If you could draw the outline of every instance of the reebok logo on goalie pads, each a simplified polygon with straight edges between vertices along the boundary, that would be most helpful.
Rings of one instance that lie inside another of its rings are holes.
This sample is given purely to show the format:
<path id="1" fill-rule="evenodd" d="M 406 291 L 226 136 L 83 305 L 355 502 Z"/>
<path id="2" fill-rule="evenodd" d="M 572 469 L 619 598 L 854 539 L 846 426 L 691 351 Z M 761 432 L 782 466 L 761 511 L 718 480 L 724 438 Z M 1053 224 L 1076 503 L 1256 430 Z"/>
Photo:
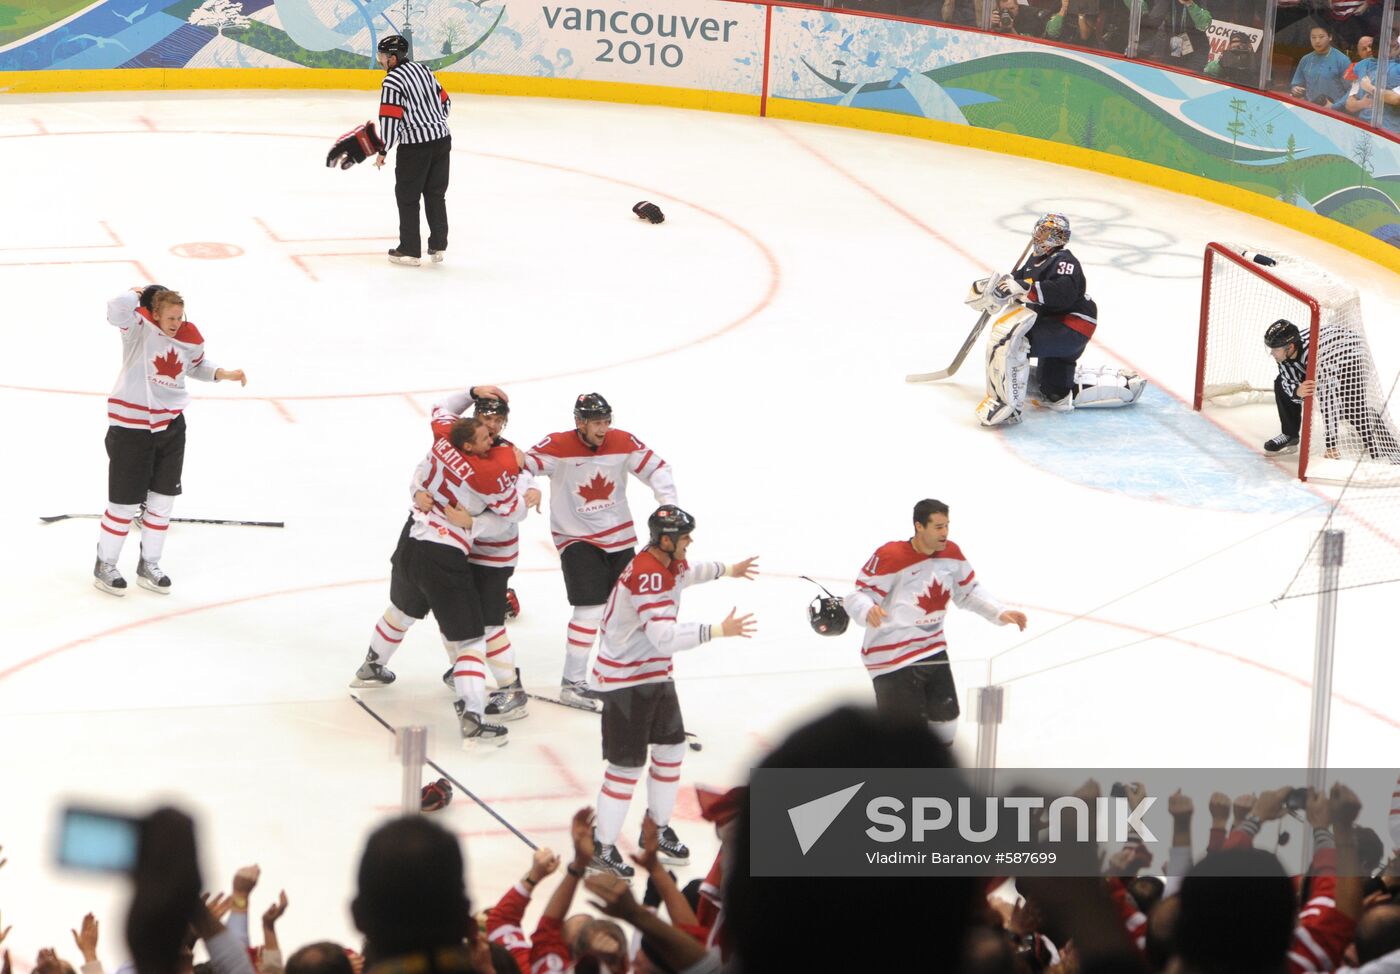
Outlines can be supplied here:
<path id="1" fill-rule="evenodd" d="M 330 169 L 338 166 L 342 169 L 349 169 L 355 164 L 363 162 L 371 155 L 375 155 L 384 149 L 384 143 L 378 134 L 373 121 L 367 121 L 338 139 L 327 156 L 326 164 Z"/>

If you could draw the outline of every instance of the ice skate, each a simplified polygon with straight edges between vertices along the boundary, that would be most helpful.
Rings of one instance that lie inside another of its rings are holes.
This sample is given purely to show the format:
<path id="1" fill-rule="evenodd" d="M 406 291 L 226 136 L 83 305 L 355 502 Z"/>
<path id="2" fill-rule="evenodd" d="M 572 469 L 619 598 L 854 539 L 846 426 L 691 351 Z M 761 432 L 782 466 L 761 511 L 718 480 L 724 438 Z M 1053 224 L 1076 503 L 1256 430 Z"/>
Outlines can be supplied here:
<path id="1" fill-rule="evenodd" d="M 687 846 L 682 843 L 670 825 L 663 827 L 658 827 L 657 844 L 657 855 L 660 862 L 668 865 L 679 866 L 689 865 L 690 859 L 690 851 Z M 643 840 L 639 836 L 638 845 L 643 846 Z"/>
<path id="2" fill-rule="evenodd" d="M 410 266 L 419 266 L 420 262 L 420 258 L 406 255 L 396 249 L 388 250 L 388 259 L 392 263 Z"/>
<path id="3" fill-rule="evenodd" d="M 585 680 L 573 682 L 566 680 L 561 681 L 560 702 L 568 706 L 596 712 L 600 712 L 602 708 L 602 702 L 596 691 L 589 689 Z"/>
<path id="4" fill-rule="evenodd" d="M 479 744 L 483 744 L 500 747 L 507 743 L 508 730 L 501 725 L 486 722 L 481 717 L 466 711 L 463 701 L 459 700 L 453 703 L 458 715 L 462 737 L 462 745 L 464 749 L 469 749 Z"/>
<path id="5" fill-rule="evenodd" d="M 594 836 L 595 850 L 593 858 L 589 867 L 590 871 L 609 873 L 629 880 L 635 875 L 635 870 L 623 858 L 616 846 L 598 842 L 596 832 Z"/>
<path id="6" fill-rule="evenodd" d="M 171 591 L 171 578 L 162 571 L 157 563 L 141 559 L 138 565 L 138 584 L 143 588 L 162 595 L 168 595 Z"/>
<path id="7" fill-rule="evenodd" d="M 442 263 L 444 260 L 444 251 L 438 250 L 434 250 L 430 248 L 427 252 L 433 263 Z"/>
<path id="8" fill-rule="evenodd" d="M 1266 452 L 1274 454 L 1283 454 L 1295 452 L 1299 442 L 1299 437 L 1280 433 L 1266 442 L 1263 447 Z"/>
<path id="9" fill-rule="evenodd" d="M 95 560 L 94 574 L 94 586 L 100 590 L 118 597 L 124 597 L 127 590 L 127 583 L 114 564 L 106 563 L 99 558 Z"/>
<path id="10" fill-rule="evenodd" d="M 379 658 L 376 652 L 370 648 L 364 662 L 358 670 L 350 684 L 351 688 L 374 688 L 387 686 L 393 683 L 396 678 L 395 674 L 378 662 Z"/>
<path id="11" fill-rule="evenodd" d="M 492 692 L 484 714 L 489 718 L 496 718 L 502 720 L 515 720 L 527 716 L 527 698 L 522 686 L 518 668 L 517 667 L 515 678 L 511 683 Z"/>

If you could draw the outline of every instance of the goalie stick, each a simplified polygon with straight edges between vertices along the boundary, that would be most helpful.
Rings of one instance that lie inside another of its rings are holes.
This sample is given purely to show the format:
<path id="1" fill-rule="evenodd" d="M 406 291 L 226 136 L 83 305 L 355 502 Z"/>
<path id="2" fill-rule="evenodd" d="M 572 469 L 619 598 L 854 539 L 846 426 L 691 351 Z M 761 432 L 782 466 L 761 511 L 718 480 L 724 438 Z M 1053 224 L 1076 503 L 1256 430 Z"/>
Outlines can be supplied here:
<path id="1" fill-rule="evenodd" d="M 946 369 L 934 372 L 918 374 L 910 374 L 906 376 L 906 382 L 911 383 L 938 381 L 952 376 L 960 367 L 985 327 L 992 313 L 984 310 L 963 344 L 950 364 Z M 1013 272 L 1024 261 L 1032 246 L 1032 242 L 1028 242 L 1022 253 L 1013 266 Z"/>
<path id="2" fill-rule="evenodd" d="M 461 792 L 471 799 L 524 843 L 533 850 L 538 850 L 538 846 L 497 812 L 488 804 L 463 785 L 460 781 L 431 759 L 425 759 L 424 763 L 433 769 Z M 397 730 L 361 699 L 357 694 L 351 693 L 350 698 L 378 723 L 391 733 L 397 737 Z"/>
<path id="3" fill-rule="evenodd" d="M 178 523 L 241 526 L 270 527 L 281 528 L 285 527 L 285 522 L 279 521 L 257 521 L 174 517 L 169 519 L 171 523 Z M 62 514 L 51 516 L 42 516 L 38 519 L 43 523 L 53 523 L 67 519 L 100 519 L 105 515 L 99 514 Z"/>
<path id="4" fill-rule="evenodd" d="M 537 700 L 580 711 L 596 714 L 600 712 L 594 708 L 568 703 L 559 698 L 527 691 L 526 696 L 530 699 Z M 698 736 L 690 732 L 685 732 L 686 742 L 690 750 L 698 752 L 703 750 L 703 745 Z"/>

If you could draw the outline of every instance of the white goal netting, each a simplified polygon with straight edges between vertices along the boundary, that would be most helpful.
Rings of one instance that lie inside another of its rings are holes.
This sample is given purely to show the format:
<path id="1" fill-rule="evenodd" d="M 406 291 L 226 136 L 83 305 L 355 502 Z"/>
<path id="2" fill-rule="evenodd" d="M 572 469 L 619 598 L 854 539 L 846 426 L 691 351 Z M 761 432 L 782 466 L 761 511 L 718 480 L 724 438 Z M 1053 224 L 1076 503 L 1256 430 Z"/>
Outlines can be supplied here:
<path id="1" fill-rule="evenodd" d="M 1358 289 L 1313 263 L 1291 255 L 1214 242 L 1206 248 L 1194 408 L 1274 402 L 1274 381 L 1280 372 L 1262 339 L 1267 326 L 1284 317 L 1297 326 L 1307 347 L 1308 377 L 1316 382 L 1315 394 L 1304 400 L 1299 457 L 1299 477 L 1364 485 L 1400 485 L 1400 435 L 1386 405 L 1392 382 L 1381 382 L 1366 339 Z"/>

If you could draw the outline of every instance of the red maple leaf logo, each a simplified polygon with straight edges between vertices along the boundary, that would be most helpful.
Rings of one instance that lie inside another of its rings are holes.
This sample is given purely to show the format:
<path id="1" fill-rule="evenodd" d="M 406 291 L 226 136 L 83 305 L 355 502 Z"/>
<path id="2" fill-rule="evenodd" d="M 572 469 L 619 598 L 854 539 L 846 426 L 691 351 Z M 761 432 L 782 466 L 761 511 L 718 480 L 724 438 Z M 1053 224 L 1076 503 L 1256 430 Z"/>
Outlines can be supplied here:
<path id="1" fill-rule="evenodd" d="M 578 491 L 583 502 L 603 501 L 608 500 L 613 494 L 615 487 L 614 483 L 606 479 L 599 473 L 595 473 L 594 477 L 589 481 L 579 486 Z"/>
<path id="2" fill-rule="evenodd" d="M 946 609 L 949 599 L 949 594 L 939 583 L 935 577 L 930 583 L 928 590 L 917 598 L 916 603 L 923 611 L 925 615 Z"/>
<path id="3" fill-rule="evenodd" d="M 172 379 L 176 378 L 182 373 L 183 369 L 180 359 L 174 349 L 169 349 L 165 355 L 156 357 L 153 362 L 154 368 L 157 374 L 166 376 Z"/>

